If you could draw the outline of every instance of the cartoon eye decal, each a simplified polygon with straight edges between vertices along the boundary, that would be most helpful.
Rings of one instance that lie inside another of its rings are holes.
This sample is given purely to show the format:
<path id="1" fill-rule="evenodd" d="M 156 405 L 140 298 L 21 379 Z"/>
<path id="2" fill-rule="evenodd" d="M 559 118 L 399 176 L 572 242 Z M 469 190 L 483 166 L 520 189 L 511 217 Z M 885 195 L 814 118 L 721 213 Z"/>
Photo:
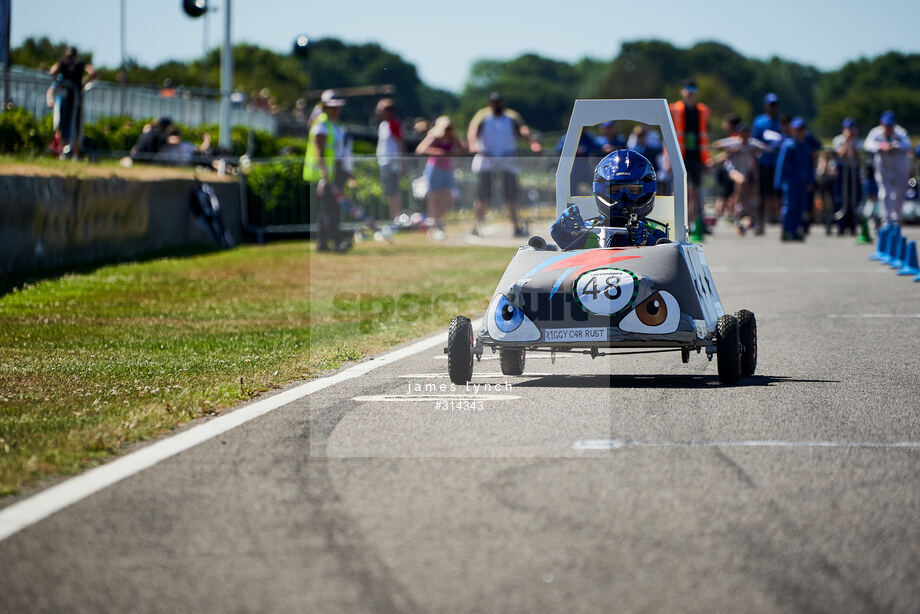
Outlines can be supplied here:
<path id="1" fill-rule="evenodd" d="M 510 303 L 505 296 L 500 296 L 498 303 L 494 311 L 495 324 L 501 332 L 509 333 L 517 329 L 522 323 L 524 316 L 523 312 Z"/>
<path id="2" fill-rule="evenodd" d="M 659 326 L 667 320 L 668 312 L 666 304 L 660 293 L 656 292 L 637 307 L 635 311 L 640 322 L 645 325 L 651 327 Z"/>
<path id="3" fill-rule="evenodd" d="M 519 308 L 514 305 L 502 294 L 497 294 L 493 299 L 488 309 L 486 317 L 489 336 L 498 341 L 534 341 L 539 339 L 541 334 L 538 328 Z"/>
<path id="4" fill-rule="evenodd" d="M 676 331 L 680 320 L 680 309 L 677 300 L 669 293 L 665 291 L 657 291 L 647 298 L 621 320 L 619 327 L 622 331 L 639 333 L 666 334 Z"/>

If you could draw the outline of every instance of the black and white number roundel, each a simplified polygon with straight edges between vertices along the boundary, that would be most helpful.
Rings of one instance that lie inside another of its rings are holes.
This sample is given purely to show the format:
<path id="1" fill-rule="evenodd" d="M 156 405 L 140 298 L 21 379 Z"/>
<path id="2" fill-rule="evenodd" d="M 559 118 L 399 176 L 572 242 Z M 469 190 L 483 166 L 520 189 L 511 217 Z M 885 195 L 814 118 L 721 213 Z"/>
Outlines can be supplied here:
<path id="1" fill-rule="evenodd" d="M 617 269 L 597 269 L 584 274 L 577 280 L 575 289 L 577 298 L 588 311 L 600 315 L 613 315 L 627 308 L 633 300 L 635 292 L 635 277 L 631 272 Z"/>

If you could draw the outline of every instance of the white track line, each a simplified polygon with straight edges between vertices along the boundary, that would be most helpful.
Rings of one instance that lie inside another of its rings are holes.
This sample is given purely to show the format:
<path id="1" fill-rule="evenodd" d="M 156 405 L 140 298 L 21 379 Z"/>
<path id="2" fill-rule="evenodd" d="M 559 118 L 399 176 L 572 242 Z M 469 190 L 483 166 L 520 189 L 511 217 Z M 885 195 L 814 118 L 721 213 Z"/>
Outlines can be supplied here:
<path id="1" fill-rule="evenodd" d="M 603 439 L 587 439 L 576 441 L 573 445 L 573 450 L 614 450 L 625 447 L 764 447 L 775 448 L 779 447 L 802 448 L 920 448 L 920 441 L 867 442 L 849 441 L 819 441 L 749 440 L 708 441 L 704 440 L 670 441 L 637 440 Z"/>
<path id="2" fill-rule="evenodd" d="M 474 372 L 472 375 L 473 379 L 480 378 L 515 378 L 544 377 L 551 376 L 551 373 L 528 373 L 517 376 L 506 375 L 500 372 L 488 373 L 478 373 Z M 424 373 L 400 375 L 399 378 L 404 379 L 439 379 L 448 378 L 449 374 L 445 372 L 443 373 Z"/>
<path id="3" fill-rule="evenodd" d="M 901 319 L 907 319 L 920 318 L 920 314 L 901 314 L 879 313 L 877 314 L 831 314 L 826 317 L 831 318 L 838 318 L 851 319 L 855 318 L 878 319 L 886 319 L 890 318 Z"/>
<path id="4" fill-rule="evenodd" d="M 551 353 L 528 353 L 525 360 L 536 360 L 541 359 L 551 360 L 552 358 Z M 555 360 L 574 358 L 576 355 L 560 353 L 556 355 Z M 499 360 L 499 355 L 484 355 L 480 360 Z M 447 360 L 447 355 L 438 355 L 433 358 L 436 360 Z"/>
<path id="5" fill-rule="evenodd" d="M 359 377 L 373 370 L 446 343 L 447 332 L 428 337 L 403 348 L 364 361 L 331 376 L 311 381 L 236 410 L 149 445 L 49 488 L 0 510 L 0 541 L 85 498 L 158 463 L 252 420 L 311 394 L 345 381 Z M 473 322 L 474 328 L 478 327 L 478 322 Z"/>
<path id="6" fill-rule="evenodd" d="M 434 402 L 441 401 L 445 402 L 454 401 L 474 400 L 485 401 L 503 401 L 520 399 L 520 396 L 501 394 L 445 394 L 441 395 L 431 394 L 421 394 L 417 395 L 373 395 L 352 397 L 352 400 L 358 402 Z"/>

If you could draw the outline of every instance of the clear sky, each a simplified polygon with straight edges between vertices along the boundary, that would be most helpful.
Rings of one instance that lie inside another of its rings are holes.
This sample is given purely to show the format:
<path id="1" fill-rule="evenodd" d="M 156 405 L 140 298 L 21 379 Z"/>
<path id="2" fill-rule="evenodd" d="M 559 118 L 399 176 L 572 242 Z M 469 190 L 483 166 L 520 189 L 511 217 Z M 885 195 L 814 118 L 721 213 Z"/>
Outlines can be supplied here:
<path id="1" fill-rule="evenodd" d="M 846 61 L 887 51 L 920 52 L 920 0 L 865 1 L 763 0 L 759 1 L 533 0 L 389 1 L 328 0 L 323 2 L 299 0 L 232 0 L 233 38 L 287 53 L 300 33 L 315 39 L 330 36 L 357 43 L 375 41 L 416 65 L 425 83 L 457 92 L 462 87 L 473 61 L 482 58 L 509 59 L 528 51 L 571 62 L 585 56 L 606 59 L 614 57 L 623 41 L 657 37 L 683 47 L 702 40 L 718 40 L 751 57 L 764 58 L 775 55 L 826 69 L 837 68 Z M 16 46 L 29 36 L 45 35 L 92 51 L 97 65 L 117 66 L 120 60 L 119 15 L 121 0 L 12 0 L 12 45 Z M 170 59 L 192 59 L 202 54 L 203 21 L 185 17 L 179 0 L 127 0 L 127 53 L 146 65 Z M 223 17 L 218 11 L 210 21 L 210 46 L 220 43 Z M 219 10 L 227 0 L 210 0 Z"/>

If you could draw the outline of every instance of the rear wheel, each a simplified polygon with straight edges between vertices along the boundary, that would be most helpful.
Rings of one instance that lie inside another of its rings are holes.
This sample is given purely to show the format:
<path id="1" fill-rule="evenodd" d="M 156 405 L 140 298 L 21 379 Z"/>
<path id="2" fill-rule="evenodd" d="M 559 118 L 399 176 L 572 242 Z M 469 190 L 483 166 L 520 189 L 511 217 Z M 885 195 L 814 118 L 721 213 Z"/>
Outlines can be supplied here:
<path id="1" fill-rule="evenodd" d="M 454 384 L 463 385 L 471 381 L 473 366 L 473 332 L 470 320 L 463 316 L 456 316 L 451 322 L 449 327 L 447 352 L 449 377 Z"/>
<path id="2" fill-rule="evenodd" d="M 525 350 L 521 349 L 500 349 L 500 364 L 503 375 L 522 375 L 524 370 L 525 362 Z"/>
<path id="3" fill-rule="evenodd" d="M 757 332 L 756 319 L 753 313 L 748 310 L 741 310 L 736 314 L 739 324 L 739 334 L 742 347 L 740 360 L 741 364 L 741 377 L 749 377 L 755 374 L 757 359 Z"/>
<path id="4" fill-rule="evenodd" d="M 738 319 L 731 315 L 722 315 L 717 322 L 717 361 L 719 378 L 723 384 L 730 385 L 737 383 L 741 376 L 741 364 L 740 335 Z"/>

